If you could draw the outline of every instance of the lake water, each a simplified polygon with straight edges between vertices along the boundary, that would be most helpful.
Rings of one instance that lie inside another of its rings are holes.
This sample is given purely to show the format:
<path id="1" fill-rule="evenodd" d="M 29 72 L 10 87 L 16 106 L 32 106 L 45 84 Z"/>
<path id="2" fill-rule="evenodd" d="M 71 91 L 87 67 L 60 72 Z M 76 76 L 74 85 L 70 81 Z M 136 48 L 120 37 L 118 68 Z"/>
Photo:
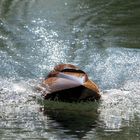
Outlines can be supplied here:
<path id="1" fill-rule="evenodd" d="M 119 140 L 140 140 L 140 7 L 140 0 L 81 0 L 0 0 L 0 139 L 3 140 L 53 140 L 72 139 Z M 35 93 L 34 88 L 41 80 L 55 65 L 61 63 L 71 63 L 77 65 L 88 73 L 91 79 L 95 81 L 100 87 L 102 98 L 93 111 L 94 115 L 90 115 L 80 114 L 80 111 L 75 113 L 67 111 L 51 111 L 46 109 L 43 105 L 38 102 L 38 98 L 41 98 L 40 93 Z"/>

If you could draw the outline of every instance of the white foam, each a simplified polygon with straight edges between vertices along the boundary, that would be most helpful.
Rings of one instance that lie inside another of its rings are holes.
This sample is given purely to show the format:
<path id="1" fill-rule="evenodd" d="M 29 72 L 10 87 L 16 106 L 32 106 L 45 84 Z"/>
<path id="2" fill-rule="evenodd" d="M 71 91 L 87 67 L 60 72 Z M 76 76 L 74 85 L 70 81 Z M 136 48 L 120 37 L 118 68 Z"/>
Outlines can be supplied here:
<path id="1" fill-rule="evenodd" d="M 129 81 L 130 82 L 125 83 L 125 84 L 121 90 L 119 89 L 115 89 L 107 90 L 102 93 L 102 100 L 99 108 L 100 114 L 99 116 L 100 120 L 104 122 L 106 129 L 119 129 L 123 126 L 127 126 L 129 125 L 129 121 L 131 121 L 135 116 L 140 117 L 140 95 L 139 82 Z"/>

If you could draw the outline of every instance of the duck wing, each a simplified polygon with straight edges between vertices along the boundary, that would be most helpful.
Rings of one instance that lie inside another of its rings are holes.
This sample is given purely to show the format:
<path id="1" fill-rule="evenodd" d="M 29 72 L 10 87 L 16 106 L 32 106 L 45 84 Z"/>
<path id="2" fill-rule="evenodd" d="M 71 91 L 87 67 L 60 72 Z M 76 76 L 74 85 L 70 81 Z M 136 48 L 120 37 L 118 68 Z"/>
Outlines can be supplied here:
<path id="1" fill-rule="evenodd" d="M 81 81 L 77 81 L 79 80 L 72 78 L 74 77 L 70 78 L 69 76 L 69 79 L 66 75 L 66 77 L 51 77 L 47 79 L 45 81 L 44 80 L 42 84 L 43 84 L 42 86 L 44 87 L 47 93 L 51 93 L 67 89 L 76 87 L 81 85 Z"/>

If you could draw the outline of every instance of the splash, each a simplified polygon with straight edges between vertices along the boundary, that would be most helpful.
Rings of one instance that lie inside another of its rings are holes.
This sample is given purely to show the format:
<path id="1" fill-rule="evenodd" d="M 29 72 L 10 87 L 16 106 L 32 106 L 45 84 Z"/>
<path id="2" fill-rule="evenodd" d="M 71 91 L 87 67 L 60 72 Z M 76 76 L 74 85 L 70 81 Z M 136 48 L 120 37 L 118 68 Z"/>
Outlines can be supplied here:
<path id="1" fill-rule="evenodd" d="M 129 126 L 129 122 L 133 120 L 134 120 L 135 116 L 140 117 L 140 83 L 138 82 L 128 81 L 123 85 L 122 89 L 115 89 L 107 90 L 102 93 L 102 101 L 99 108 L 100 114 L 100 120 L 104 122 L 106 131 L 113 131 L 119 130 L 123 127 L 125 126 Z"/>

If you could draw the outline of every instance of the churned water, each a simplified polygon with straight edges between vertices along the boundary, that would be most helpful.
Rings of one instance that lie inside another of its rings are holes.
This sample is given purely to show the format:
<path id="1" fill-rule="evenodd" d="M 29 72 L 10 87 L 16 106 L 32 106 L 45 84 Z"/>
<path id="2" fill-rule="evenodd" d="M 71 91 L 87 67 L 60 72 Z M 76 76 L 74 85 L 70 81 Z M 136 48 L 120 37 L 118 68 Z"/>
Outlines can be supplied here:
<path id="1" fill-rule="evenodd" d="M 0 0 L 0 140 L 19 140 L 30 139 L 34 140 L 53 139 L 93 139 L 102 140 L 106 139 L 121 140 L 140 140 L 140 50 L 140 1 L 138 0 L 89 0 L 36 0 Z M 86 71 L 89 75 L 99 86 L 101 91 L 102 97 L 101 101 L 95 106 L 94 115 L 88 115 L 64 111 L 48 111 L 35 99 L 40 98 L 40 93 L 36 93 L 34 88 L 41 80 L 55 65 L 61 63 L 71 63 L 76 65 Z"/>

